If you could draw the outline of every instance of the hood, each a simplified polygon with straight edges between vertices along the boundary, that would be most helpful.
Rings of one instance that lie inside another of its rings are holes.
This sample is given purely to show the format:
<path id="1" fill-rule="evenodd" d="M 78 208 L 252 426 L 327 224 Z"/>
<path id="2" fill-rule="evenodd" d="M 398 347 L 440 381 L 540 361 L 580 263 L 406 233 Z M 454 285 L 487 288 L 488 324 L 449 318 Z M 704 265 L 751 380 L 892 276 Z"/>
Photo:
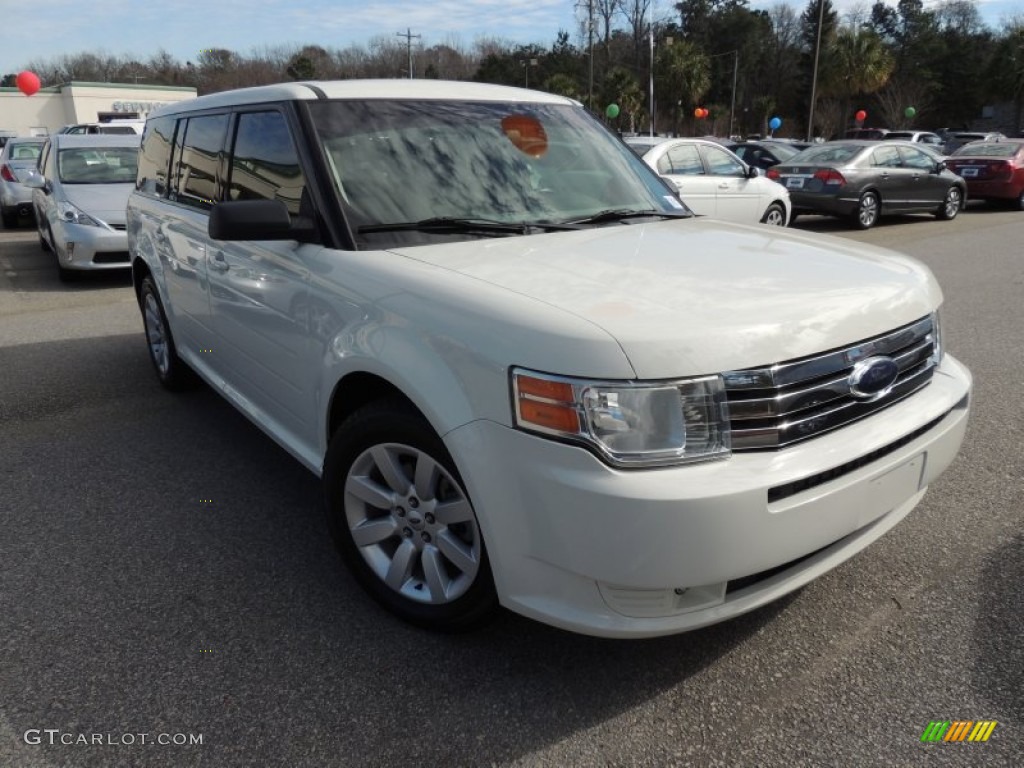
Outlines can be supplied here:
<path id="1" fill-rule="evenodd" d="M 714 373 L 769 364 L 818 353 L 881 334 L 925 316 L 941 304 L 941 292 L 929 269 L 909 257 L 849 240 L 764 226 L 741 226 L 702 218 L 644 224 L 616 225 L 579 231 L 473 241 L 395 250 L 400 255 L 455 271 L 563 309 L 604 329 L 618 341 L 639 378 L 665 378 Z"/>
<path id="2" fill-rule="evenodd" d="M 115 184 L 61 184 L 61 196 L 81 210 L 91 216 L 112 225 L 126 225 L 126 210 L 129 197 L 134 188 L 134 183 L 117 183 Z"/>

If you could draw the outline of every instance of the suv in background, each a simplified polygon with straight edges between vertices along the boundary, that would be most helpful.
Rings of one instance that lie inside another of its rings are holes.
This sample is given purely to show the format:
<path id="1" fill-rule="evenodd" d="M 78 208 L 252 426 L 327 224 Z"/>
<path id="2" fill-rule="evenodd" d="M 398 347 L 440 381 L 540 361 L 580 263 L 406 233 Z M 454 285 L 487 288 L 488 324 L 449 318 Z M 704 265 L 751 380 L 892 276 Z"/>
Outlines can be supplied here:
<path id="1" fill-rule="evenodd" d="M 967 426 L 971 378 L 940 342 L 940 288 L 925 265 L 859 242 L 693 217 L 666 183 L 578 102 L 556 95 L 490 84 L 428 80 L 344 81 L 272 85 L 218 93 L 161 108 L 149 116 L 126 218 L 133 279 L 154 371 L 165 388 L 181 388 L 193 371 L 322 480 L 329 530 L 354 577 L 375 599 L 408 622 L 449 630 L 473 627 L 502 606 L 565 629 L 610 637 L 643 637 L 681 632 L 745 613 L 800 587 L 861 551 L 905 517 L 955 457 Z"/>
<path id="2" fill-rule="evenodd" d="M 74 124 L 65 126 L 59 130 L 57 134 L 87 134 L 142 135 L 145 124 L 145 120 L 119 120 L 110 122 L 96 123 Z"/>
<path id="3" fill-rule="evenodd" d="M 951 132 L 947 137 L 944 148 L 944 152 L 948 155 L 952 155 L 955 151 L 964 145 L 976 141 L 992 141 L 1007 138 L 1004 134 L 997 132 Z"/>
<path id="4" fill-rule="evenodd" d="M 922 144 L 942 153 L 944 141 L 938 134 L 924 131 L 889 131 L 883 138 L 883 140 L 899 140 Z"/>

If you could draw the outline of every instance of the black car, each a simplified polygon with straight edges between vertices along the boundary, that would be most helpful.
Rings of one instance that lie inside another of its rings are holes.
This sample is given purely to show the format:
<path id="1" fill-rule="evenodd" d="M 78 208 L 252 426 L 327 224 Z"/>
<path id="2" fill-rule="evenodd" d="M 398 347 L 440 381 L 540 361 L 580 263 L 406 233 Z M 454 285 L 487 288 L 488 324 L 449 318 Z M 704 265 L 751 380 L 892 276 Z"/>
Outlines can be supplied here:
<path id="1" fill-rule="evenodd" d="M 909 142 L 891 141 L 844 140 L 822 144 L 805 150 L 784 163 L 769 169 L 767 175 L 789 189 L 794 215 L 811 213 L 850 218 L 857 228 L 866 229 L 875 225 L 881 214 L 929 212 L 941 219 L 953 219 L 962 209 L 966 201 L 967 189 L 964 179 L 947 169 L 944 161 Z"/>
<path id="2" fill-rule="evenodd" d="M 809 145 L 766 140 L 741 142 L 727 147 L 730 149 L 748 164 L 766 170 L 787 160 L 794 156 Z"/>

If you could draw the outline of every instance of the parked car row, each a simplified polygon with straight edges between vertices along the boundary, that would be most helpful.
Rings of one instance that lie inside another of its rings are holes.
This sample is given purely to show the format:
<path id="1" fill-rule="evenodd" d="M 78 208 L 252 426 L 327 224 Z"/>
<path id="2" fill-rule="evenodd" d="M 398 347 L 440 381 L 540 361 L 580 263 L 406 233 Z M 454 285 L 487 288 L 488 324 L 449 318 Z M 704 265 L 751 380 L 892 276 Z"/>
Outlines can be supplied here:
<path id="1" fill-rule="evenodd" d="M 883 214 L 932 213 L 939 219 L 953 219 L 963 210 L 968 199 L 1009 200 L 1024 210 L 1024 140 L 995 140 L 964 145 L 952 159 L 942 154 L 924 133 L 901 140 L 891 133 L 882 140 L 852 139 L 804 146 L 770 140 L 750 141 L 728 145 L 710 140 L 640 136 L 624 138 L 625 143 L 677 191 L 684 203 L 696 213 L 742 223 L 764 223 L 785 226 L 803 214 L 822 214 L 850 219 L 857 228 L 873 227 Z"/>

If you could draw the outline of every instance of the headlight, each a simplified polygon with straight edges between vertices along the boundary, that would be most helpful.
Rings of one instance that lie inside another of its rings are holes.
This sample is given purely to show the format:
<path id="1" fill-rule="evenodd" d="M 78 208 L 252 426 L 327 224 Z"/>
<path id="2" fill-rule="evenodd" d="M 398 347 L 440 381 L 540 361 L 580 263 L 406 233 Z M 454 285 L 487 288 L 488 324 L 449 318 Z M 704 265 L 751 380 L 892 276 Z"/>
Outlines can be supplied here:
<path id="1" fill-rule="evenodd" d="M 63 221 L 87 226 L 103 226 L 100 222 L 82 211 L 72 204 L 67 202 L 60 202 L 57 206 L 59 216 Z"/>
<path id="2" fill-rule="evenodd" d="M 666 382 L 614 382 L 581 380 L 513 369 L 512 380 L 515 425 L 519 428 L 584 444 L 611 464 L 621 467 L 647 467 L 672 465 L 727 457 L 732 453 L 727 407 L 722 377 L 712 376 Z"/>
<path id="3" fill-rule="evenodd" d="M 936 366 L 940 364 L 943 358 L 945 352 L 942 341 L 940 314 L 939 309 L 931 314 L 932 328 L 931 339 L 933 343 L 933 352 L 931 356 L 931 360 Z"/>

